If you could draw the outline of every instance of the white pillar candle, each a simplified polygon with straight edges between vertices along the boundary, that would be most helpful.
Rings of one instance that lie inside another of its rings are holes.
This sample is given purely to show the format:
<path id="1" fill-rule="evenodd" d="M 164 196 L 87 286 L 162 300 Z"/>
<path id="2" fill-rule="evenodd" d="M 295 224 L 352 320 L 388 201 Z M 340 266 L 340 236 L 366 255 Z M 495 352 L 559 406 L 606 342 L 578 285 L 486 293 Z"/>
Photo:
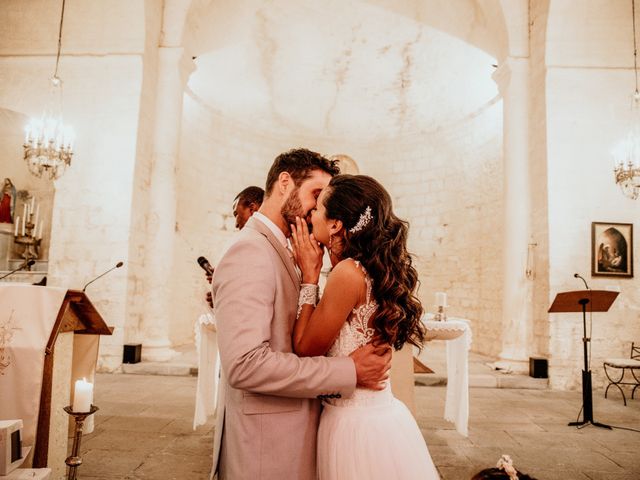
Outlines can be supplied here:
<path id="1" fill-rule="evenodd" d="M 94 424 L 94 417 L 97 415 L 95 414 L 87 417 L 85 421 L 83 430 L 83 434 L 88 434 L 93 433 L 95 427 Z"/>
<path id="2" fill-rule="evenodd" d="M 25 221 L 26 221 L 28 212 L 28 206 L 26 202 L 25 202 L 23 206 L 23 216 Z M 23 234 L 24 236 L 24 231 Z"/>
<path id="3" fill-rule="evenodd" d="M 436 292 L 436 306 L 439 307 L 445 307 L 447 306 L 446 299 L 446 293 L 444 292 Z"/>
<path id="4" fill-rule="evenodd" d="M 36 206 L 36 210 L 35 217 L 33 224 L 34 222 L 34 229 L 38 224 L 38 222 L 40 205 L 39 204 Z M 35 231 L 34 234 L 35 236 Z"/>
<path id="5" fill-rule="evenodd" d="M 41 220 L 39 225 L 37 238 L 42 239 L 43 221 Z"/>
<path id="6" fill-rule="evenodd" d="M 22 230 L 21 232 L 22 236 L 25 236 L 25 225 L 27 220 L 26 213 L 26 204 L 25 206 L 25 215 L 23 219 L 22 220 Z"/>
<path id="7" fill-rule="evenodd" d="M 82 380 L 78 380 L 75 382 L 74 397 L 72 408 L 73 412 L 89 412 L 92 403 L 93 395 L 93 384 L 87 381 L 83 378 Z"/>
<path id="8" fill-rule="evenodd" d="M 18 232 L 20 221 L 20 217 L 18 216 L 15 220 L 15 229 L 14 236 L 18 236 Z"/>
<path id="9" fill-rule="evenodd" d="M 32 196 L 32 199 L 30 207 L 30 214 L 32 214 L 34 213 L 35 197 L 36 196 Z"/>

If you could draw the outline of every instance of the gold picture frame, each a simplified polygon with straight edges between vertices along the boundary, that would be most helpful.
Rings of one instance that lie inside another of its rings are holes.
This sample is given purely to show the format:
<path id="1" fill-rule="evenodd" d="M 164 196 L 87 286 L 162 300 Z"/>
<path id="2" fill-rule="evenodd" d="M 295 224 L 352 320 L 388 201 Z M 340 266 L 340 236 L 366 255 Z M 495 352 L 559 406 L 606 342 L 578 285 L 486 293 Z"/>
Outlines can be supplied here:
<path id="1" fill-rule="evenodd" d="M 599 276 L 629 278 L 633 278 L 633 224 L 627 223 L 599 222 L 592 222 L 592 227 L 591 231 L 592 235 L 591 255 L 592 265 L 592 276 Z"/>

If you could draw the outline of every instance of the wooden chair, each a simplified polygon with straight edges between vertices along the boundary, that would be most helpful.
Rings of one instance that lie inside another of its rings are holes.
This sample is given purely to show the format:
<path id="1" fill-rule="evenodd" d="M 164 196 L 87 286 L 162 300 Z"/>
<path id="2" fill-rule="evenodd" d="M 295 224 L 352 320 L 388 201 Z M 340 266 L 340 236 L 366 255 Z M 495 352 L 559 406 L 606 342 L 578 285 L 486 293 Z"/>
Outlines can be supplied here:
<path id="1" fill-rule="evenodd" d="M 631 354 L 629 359 L 623 358 L 606 359 L 603 364 L 606 375 L 609 381 L 609 383 L 605 391 L 605 398 L 607 398 L 607 393 L 610 387 L 614 385 L 619 389 L 622 395 L 625 407 L 626 405 L 626 399 L 624 391 L 620 385 L 626 385 L 633 386 L 631 397 L 633 400 L 636 389 L 640 386 L 640 346 L 635 346 L 634 342 L 631 343 Z M 623 381 L 627 370 L 631 374 L 633 381 Z M 619 372 L 619 378 L 616 380 L 611 377 L 614 371 Z"/>

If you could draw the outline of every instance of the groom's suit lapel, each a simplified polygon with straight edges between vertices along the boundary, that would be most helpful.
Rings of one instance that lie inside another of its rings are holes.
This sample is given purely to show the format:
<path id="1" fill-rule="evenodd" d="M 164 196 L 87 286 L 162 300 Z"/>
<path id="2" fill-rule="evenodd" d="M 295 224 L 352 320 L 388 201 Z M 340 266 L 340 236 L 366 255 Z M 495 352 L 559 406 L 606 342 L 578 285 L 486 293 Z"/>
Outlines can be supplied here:
<path id="1" fill-rule="evenodd" d="M 300 280 L 296 271 L 295 266 L 289 252 L 280 242 L 266 225 L 260 221 L 254 218 L 250 218 L 247 222 L 245 226 L 253 229 L 264 235 L 278 254 L 296 287 L 299 288 Z"/>

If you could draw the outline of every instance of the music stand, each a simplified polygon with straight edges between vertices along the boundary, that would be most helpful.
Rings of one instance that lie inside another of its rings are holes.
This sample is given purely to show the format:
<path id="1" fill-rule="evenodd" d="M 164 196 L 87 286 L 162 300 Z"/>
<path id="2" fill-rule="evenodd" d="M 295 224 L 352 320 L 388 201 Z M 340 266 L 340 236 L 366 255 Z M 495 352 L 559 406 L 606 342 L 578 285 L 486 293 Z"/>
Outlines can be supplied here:
<path id="1" fill-rule="evenodd" d="M 589 423 L 595 426 L 603 428 L 611 429 L 610 426 L 593 421 L 592 384 L 587 349 L 587 344 L 591 339 L 587 337 L 586 326 L 586 318 L 587 304 L 590 312 L 604 312 L 608 311 L 611 305 L 619 293 L 618 292 L 602 290 L 581 290 L 579 291 L 574 291 L 558 293 L 548 311 L 550 313 L 582 312 L 583 316 L 583 332 L 584 368 L 582 372 L 583 419 L 583 421 L 569 422 L 568 426 L 581 426 Z"/>

